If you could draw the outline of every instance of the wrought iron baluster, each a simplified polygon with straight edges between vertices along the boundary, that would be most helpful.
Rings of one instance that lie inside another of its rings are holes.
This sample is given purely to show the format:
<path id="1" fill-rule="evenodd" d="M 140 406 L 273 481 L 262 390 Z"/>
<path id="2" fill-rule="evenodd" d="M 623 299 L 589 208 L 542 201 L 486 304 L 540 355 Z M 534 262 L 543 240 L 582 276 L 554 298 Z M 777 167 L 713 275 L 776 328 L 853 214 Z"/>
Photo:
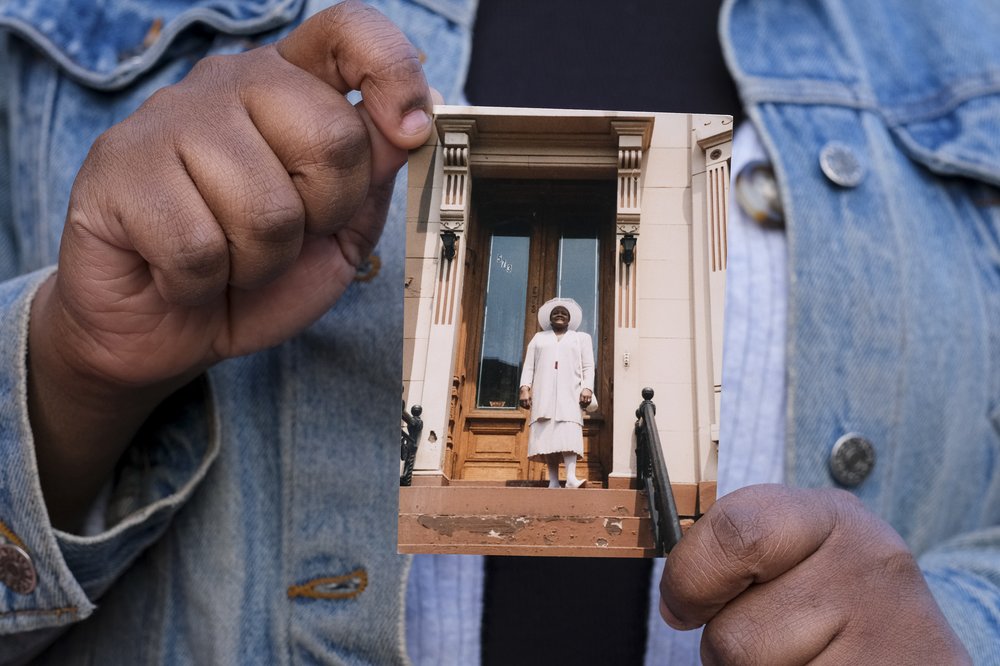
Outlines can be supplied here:
<path id="1" fill-rule="evenodd" d="M 655 421 L 656 406 L 652 401 L 654 393 L 651 388 L 643 388 L 642 393 L 643 401 L 636 411 L 637 471 L 639 482 L 646 490 L 658 553 L 662 555 L 670 551 L 682 536 L 674 495 L 672 490 Z"/>

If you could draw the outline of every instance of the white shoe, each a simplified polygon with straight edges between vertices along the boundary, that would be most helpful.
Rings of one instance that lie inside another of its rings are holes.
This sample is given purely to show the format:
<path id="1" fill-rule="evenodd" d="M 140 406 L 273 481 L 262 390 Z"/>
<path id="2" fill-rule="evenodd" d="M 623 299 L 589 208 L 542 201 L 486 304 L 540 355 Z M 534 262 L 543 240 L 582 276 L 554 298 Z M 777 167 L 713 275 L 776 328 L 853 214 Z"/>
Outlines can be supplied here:
<path id="1" fill-rule="evenodd" d="M 567 479 L 566 483 L 566 487 L 575 489 L 583 487 L 587 483 L 587 479 Z"/>

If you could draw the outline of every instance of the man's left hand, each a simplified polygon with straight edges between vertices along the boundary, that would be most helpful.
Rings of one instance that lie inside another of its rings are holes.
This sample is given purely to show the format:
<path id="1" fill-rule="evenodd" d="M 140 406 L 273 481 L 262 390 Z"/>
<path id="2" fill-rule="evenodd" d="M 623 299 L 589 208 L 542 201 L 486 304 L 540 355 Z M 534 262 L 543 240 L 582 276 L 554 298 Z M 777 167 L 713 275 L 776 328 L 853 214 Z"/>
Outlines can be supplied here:
<path id="1" fill-rule="evenodd" d="M 917 564 L 901 537 L 888 525 L 867 510 L 852 494 L 838 490 L 805 490 L 773 485 L 748 487 L 721 498 L 689 531 L 669 554 L 662 576 L 660 610 L 666 623 L 679 630 L 705 626 L 700 649 L 704 664 L 969 664 L 971 660 L 937 606 Z"/>

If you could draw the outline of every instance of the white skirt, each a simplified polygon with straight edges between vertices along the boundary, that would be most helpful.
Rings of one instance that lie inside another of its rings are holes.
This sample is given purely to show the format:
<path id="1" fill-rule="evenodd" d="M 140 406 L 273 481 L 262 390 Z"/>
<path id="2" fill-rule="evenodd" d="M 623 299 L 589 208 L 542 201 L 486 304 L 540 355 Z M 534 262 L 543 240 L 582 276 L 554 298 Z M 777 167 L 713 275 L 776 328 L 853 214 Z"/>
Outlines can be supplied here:
<path id="1" fill-rule="evenodd" d="M 529 458 L 541 457 L 554 453 L 575 453 L 581 458 L 583 454 L 583 445 L 582 426 L 578 423 L 548 419 L 538 419 L 530 427 L 528 454 Z"/>

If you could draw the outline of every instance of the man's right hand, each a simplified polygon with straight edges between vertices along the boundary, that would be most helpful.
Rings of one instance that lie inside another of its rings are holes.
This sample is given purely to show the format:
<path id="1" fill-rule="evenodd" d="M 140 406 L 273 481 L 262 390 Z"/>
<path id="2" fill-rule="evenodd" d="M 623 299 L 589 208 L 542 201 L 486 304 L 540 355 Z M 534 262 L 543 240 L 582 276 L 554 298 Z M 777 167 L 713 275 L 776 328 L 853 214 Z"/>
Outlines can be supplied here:
<path id="1" fill-rule="evenodd" d="M 531 390 L 530 386 L 524 386 L 520 387 L 519 394 L 519 403 L 520 407 L 527 409 L 531 408 L 532 401 L 531 394 Z"/>
<path id="2" fill-rule="evenodd" d="M 385 17 L 359 2 L 349 1 L 314 16 L 279 43 L 239 55 L 205 58 L 181 83 L 157 92 L 133 115 L 98 138 L 79 173 L 72 192 L 57 273 L 40 290 L 33 305 L 30 334 L 29 405 L 44 490 L 55 522 L 63 522 L 64 481 L 90 478 L 84 497 L 68 498 L 72 504 L 96 492 L 140 424 L 164 397 L 217 361 L 277 345 L 319 318 L 341 295 L 381 234 L 396 172 L 405 160 L 407 150 L 421 145 L 429 135 L 431 98 L 415 49 Z M 352 106 L 343 96 L 352 89 L 362 90 L 364 108 Z"/>

